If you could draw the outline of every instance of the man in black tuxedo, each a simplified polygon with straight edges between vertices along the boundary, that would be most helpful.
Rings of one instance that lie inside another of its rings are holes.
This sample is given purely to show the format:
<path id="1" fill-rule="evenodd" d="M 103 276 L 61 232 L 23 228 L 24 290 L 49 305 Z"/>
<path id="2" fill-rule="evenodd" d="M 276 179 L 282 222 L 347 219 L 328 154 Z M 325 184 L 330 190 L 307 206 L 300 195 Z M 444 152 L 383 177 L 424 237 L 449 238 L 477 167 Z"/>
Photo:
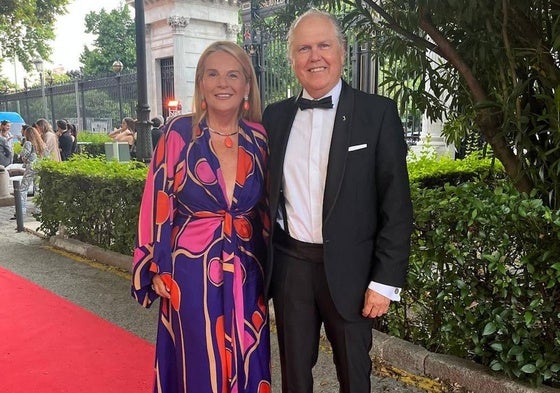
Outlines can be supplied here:
<path id="1" fill-rule="evenodd" d="M 295 21 L 288 34 L 288 50 L 293 69 L 303 88 L 299 96 L 269 105 L 263 114 L 263 123 L 268 133 L 270 152 L 269 171 L 271 218 L 273 224 L 271 251 L 266 267 L 266 290 L 273 298 L 280 350 L 282 374 L 282 392 L 287 393 L 313 393 L 312 369 L 317 360 L 321 323 L 331 344 L 341 393 L 370 393 L 372 320 L 387 313 L 391 300 L 400 300 L 400 292 L 405 282 L 409 256 L 412 225 L 412 211 L 406 163 L 406 142 L 395 102 L 383 97 L 367 94 L 351 88 L 341 78 L 345 55 L 343 35 L 335 19 L 327 13 L 311 9 Z"/>

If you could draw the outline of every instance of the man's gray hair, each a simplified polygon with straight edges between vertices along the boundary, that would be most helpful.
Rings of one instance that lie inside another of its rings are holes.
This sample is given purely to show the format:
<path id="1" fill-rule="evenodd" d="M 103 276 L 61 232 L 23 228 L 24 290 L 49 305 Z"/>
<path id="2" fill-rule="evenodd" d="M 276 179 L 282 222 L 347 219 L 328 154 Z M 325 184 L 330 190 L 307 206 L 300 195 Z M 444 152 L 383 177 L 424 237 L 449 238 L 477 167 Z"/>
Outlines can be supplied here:
<path id="1" fill-rule="evenodd" d="M 301 15 L 293 21 L 288 32 L 287 37 L 288 58 L 291 60 L 292 55 L 292 51 L 293 39 L 294 31 L 300 22 L 307 17 L 312 16 L 319 16 L 329 20 L 335 30 L 336 37 L 342 49 L 345 50 L 346 40 L 341 27 L 338 21 L 334 16 L 327 12 L 312 8 Z"/>

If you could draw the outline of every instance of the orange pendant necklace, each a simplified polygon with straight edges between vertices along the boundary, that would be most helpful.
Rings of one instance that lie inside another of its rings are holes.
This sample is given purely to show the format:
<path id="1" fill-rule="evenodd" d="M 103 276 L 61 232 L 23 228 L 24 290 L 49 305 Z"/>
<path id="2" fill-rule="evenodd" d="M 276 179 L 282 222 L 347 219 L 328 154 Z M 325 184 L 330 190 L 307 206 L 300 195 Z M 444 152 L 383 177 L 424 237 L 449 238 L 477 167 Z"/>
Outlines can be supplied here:
<path id="1" fill-rule="evenodd" d="M 239 133 L 239 127 L 235 132 L 227 133 L 226 133 L 212 129 L 209 125 L 208 130 L 213 133 L 221 136 L 225 137 L 224 141 L 224 145 L 228 148 L 232 148 L 233 146 L 233 141 L 231 137 Z"/>

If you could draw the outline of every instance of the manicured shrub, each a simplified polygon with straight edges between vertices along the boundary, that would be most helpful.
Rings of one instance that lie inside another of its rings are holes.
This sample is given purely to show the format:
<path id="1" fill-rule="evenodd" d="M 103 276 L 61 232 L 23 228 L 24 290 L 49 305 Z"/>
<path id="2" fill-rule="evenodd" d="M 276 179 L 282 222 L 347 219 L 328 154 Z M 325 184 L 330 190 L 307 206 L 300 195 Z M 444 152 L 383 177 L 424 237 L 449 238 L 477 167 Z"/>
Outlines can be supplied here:
<path id="1" fill-rule="evenodd" d="M 475 156 L 460 161 L 423 155 L 419 157 L 410 157 L 409 170 L 414 211 L 411 261 L 402 302 L 393 304 L 390 313 L 383 319 L 381 328 L 393 335 L 423 346 L 429 350 L 471 359 L 514 378 L 538 385 L 544 383 L 557 388 L 560 384 L 560 212 L 549 209 L 535 195 L 520 195 L 504 177 L 502 167 L 490 158 Z M 37 199 L 40 212 L 41 229 L 53 236 L 62 224 L 68 236 L 115 251 L 130 255 L 133 249 L 140 201 L 147 170 L 144 164 L 136 162 L 124 164 L 80 155 L 67 162 L 42 161 L 39 166 L 40 188 Z"/>
<path id="2" fill-rule="evenodd" d="M 147 172 L 146 164 L 138 162 L 120 163 L 115 161 L 109 162 L 104 159 L 78 155 L 67 161 L 58 163 L 48 160 L 41 161 L 37 171 L 40 181 L 36 202 L 40 210 L 38 218 L 41 223 L 41 229 L 48 235 L 52 236 L 63 226 L 66 234 L 81 241 L 125 254 L 131 255 L 133 249 L 141 195 Z"/>
<path id="3" fill-rule="evenodd" d="M 420 345 L 431 351 L 472 359 L 515 378 L 537 384 L 545 383 L 555 387 L 560 384 L 560 278 L 560 212 L 551 210 L 536 197 L 519 194 L 509 182 L 501 179 L 501 170 L 495 171 L 483 161 L 469 163 L 471 170 L 462 171 L 448 170 L 454 165 L 438 167 L 436 171 L 449 182 L 441 184 L 428 168 L 431 164 L 426 161 L 420 167 L 420 173 L 414 173 L 415 166 L 411 164 L 412 193 L 414 212 L 411 261 L 406 289 L 401 302 L 393 305 L 391 313 L 387 316 L 385 328 L 389 333 Z"/>
<path id="4" fill-rule="evenodd" d="M 104 156 L 105 152 L 105 143 L 113 140 L 107 136 L 109 134 L 94 133 L 84 131 L 79 133 L 78 134 L 78 144 L 80 148 L 80 152 L 83 154 L 86 154 L 92 157 L 100 157 Z"/>

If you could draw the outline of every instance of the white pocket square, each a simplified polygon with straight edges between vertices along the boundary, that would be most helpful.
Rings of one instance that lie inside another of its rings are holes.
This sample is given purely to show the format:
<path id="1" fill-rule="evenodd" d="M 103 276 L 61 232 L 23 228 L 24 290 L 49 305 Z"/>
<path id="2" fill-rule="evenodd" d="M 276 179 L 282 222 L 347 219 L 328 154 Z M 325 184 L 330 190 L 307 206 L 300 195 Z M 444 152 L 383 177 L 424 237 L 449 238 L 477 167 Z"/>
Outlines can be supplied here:
<path id="1" fill-rule="evenodd" d="M 358 145 L 350 146 L 348 149 L 349 152 L 358 150 L 363 149 L 367 147 L 367 144 L 360 144 Z"/>

